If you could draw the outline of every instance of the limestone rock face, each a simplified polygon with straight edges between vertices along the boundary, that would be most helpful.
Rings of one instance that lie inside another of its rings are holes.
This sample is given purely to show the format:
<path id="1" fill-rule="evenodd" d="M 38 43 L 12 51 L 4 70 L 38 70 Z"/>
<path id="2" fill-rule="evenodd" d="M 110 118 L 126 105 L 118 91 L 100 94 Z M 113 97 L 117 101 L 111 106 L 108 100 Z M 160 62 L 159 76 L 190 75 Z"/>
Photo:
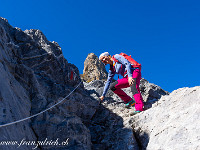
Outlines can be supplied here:
<path id="1" fill-rule="evenodd" d="M 60 46 L 55 42 L 50 42 L 40 30 L 30 30 L 22 31 L 21 29 L 10 26 L 7 20 L 3 18 L 0 18 L 0 72 L 1 70 L 0 79 L 0 123 L 3 124 L 11 122 L 25 118 L 40 112 L 50 107 L 70 93 L 81 81 L 77 67 L 67 62 L 67 61 L 63 56 Z M 90 131 L 87 126 L 94 115 L 99 104 L 97 101 L 88 96 L 83 87 L 82 83 L 74 93 L 69 96 L 65 102 L 46 112 L 26 121 L 5 127 L 0 128 L 0 141 L 17 141 L 19 144 L 23 139 L 26 141 L 43 141 L 47 138 L 48 141 L 53 141 L 58 140 L 59 144 L 60 144 L 68 139 L 68 144 L 64 145 L 42 145 L 36 149 L 74 149 L 87 150 L 92 148 Z M 17 145 L 0 145 L 0 149 L 11 150 L 17 149 Z M 18 149 L 26 150 L 34 148 L 36 146 L 24 145 Z"/>
<path id="2" fill-rule="evenodd" d="M 179 149 L 192 150 L 196 150 L 200 149 L 200 106 L 200 86 L 190 88 L 181 88 L 174 91 L 169 95 L 161 97 L 161 98 L 158 102 L 154 103 L 152 108 L 147 110 L 142 113 L 135 116 L 129 120 L 129 123 L 133 128 L 136 136 L 141 145 L 142 149 L 146 149 L 150 150 L 159 149 L 165 150 L 174 149 L 181 150 Z"/>
<path id="3" fill-rule="evenodd" d="M 95 80 L 106 80 L 107 78 L 107 72 L 104 65 L 98 58 L 94 53 L 89 53 L 84 63 L 84 68 L 82 78 L 84 81 L 89 82 Z"/>
<path id="4" fill-rule="evenodd" d="M 28 92 L 21 85 L 15 78 L 14 74 L 13 76 L 14 71 L 14 67 L 17 62 L 17 58 L 15 56 L 15 49 L 17 46 L 12 43 L 12 39 L 11 35 L 7 34 L 13 29 L 8 23 L 6 19 L 0 17 L 0 73 L 0 124 L 4 124 L 10 122 L 11 122 L 30 116 L 31 106 L 31 101 L 30 101 Z M 34 142 L 37 138 L 33 130 L 29 127 L 30 120 L 6 127 L 1 127 L 0 130 L 0 141 L 16 141 L 20 139 L 21 141 L 24 137 L 27 140 L 34 140 Z M 0 145 L 0 149 L 8 150 L 17 149 L 17 144 L 16 147 L 11 145 Z M 24 150 L 28 150 L 29 148 L 24 146 Z"/>

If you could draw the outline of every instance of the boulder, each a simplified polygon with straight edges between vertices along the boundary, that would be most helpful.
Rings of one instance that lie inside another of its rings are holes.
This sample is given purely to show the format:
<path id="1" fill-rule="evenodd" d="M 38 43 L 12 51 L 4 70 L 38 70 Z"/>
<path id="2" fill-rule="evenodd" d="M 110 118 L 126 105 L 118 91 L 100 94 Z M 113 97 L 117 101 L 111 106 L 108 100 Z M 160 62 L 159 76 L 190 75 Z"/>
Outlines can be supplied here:
<path id="1" fill-rule="evenodd" d="M 134 116 L 128 121 L 130 126 L 131 124 L 138 142 L 142 149 L 146 149 L 150 150 L 155 149 L 160 149 L 165 150 L 174 149 L 181 150 L 179 149 L 191 150 L 200 149 L 200 106 L 200 86 L 189 88 L 187 87 L 178 89 L 174 91 L 168 95 L 160 97 L 162 98 L 158 102 L 154 103 L 152 108 Z"/>

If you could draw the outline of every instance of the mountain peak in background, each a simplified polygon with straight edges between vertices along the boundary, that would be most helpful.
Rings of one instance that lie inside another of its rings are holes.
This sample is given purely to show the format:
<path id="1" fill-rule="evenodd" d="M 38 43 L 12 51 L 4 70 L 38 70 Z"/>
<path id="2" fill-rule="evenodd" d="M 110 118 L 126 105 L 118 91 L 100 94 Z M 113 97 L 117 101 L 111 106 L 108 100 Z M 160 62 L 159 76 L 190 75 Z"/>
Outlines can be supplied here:
<path id="1" fill-rule="evenodd" d="M 107 78 L 107 72 L 104 65 L 98 58 L 94 53 L 89 53 L 87 57 L 84 62 L 84 68 L 82 78 L 84 81 L 89 82 L 95 80 L 106 80 Z"/>

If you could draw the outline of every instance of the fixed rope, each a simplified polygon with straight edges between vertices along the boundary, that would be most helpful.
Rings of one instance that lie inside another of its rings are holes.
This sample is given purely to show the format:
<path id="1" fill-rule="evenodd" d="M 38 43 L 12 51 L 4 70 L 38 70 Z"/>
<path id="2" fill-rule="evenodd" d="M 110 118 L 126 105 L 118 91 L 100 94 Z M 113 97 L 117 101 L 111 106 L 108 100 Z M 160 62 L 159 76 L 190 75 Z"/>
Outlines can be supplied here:
<path id="1" fill-rule="evenodd" d="M 62 102 L 74 92 L 80 85 L 82 81 L 80 81 L 80 82 L 68 95 L 58 102 L 50 107 L 40 112 L 29 117 L 24 118 L 13 122 L 8 123 L 1 125 L 0 124 L 0 128 L 3 127 L 18 123 L 32 118 L 37 116 L 51 109 L 56 106 Z"/>

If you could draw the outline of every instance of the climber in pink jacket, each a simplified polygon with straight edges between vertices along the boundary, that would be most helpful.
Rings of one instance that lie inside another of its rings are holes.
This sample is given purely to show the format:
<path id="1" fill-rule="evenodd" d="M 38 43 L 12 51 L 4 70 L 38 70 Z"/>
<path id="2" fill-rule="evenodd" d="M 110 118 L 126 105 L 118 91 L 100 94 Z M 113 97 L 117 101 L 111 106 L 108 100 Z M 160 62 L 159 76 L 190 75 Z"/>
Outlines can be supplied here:
<path id="1" fill-rule="evenodd" d="M 143 105 L 144 107 L 143 100 L 143 99 L 140 92 L 139 86 L 141 78 L 141 69 L 137 67 L 137 68 L 131 67 L 133 66 L 126 58 L 121 55 L 117 54 L 112 57 L 111 56 L 108 52 L 107 52 L 100 54 L 99 58 L 105 65 L 110 64 L 110 68 L 108 74 L 108 78 L 106 83 L 104 89 L 102 96 L 99 98 L 102 100 L 104 99 L 109 87 L 110 87 L 111 90 L 116 94 L 126 103 L 126 107 L 128 108 L 135 105 L 136 112 L 135 110 L 134 114 L 141 112 L 142 110 L 143 112 Z M 128 88 L 126 87 L 131 87 L 131 91 L 133 95 L 134 100 L 123 91 L 122 88 Z M 115 74 L 120 74 L 124 77 L 122 79 L 118 79 L 118 80 L 112 83 L 111 83 L 113 78 Z"/>

